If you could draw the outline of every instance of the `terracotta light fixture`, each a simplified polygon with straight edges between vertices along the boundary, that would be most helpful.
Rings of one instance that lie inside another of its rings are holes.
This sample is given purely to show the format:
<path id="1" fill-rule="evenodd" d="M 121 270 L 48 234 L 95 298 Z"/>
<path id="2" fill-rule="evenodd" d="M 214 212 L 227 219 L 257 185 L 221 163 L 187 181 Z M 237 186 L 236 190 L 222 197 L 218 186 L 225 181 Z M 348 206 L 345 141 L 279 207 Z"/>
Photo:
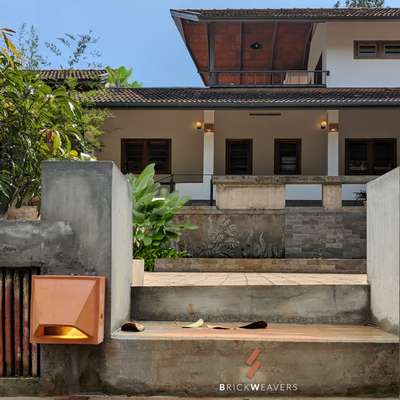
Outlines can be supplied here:
<path id="1" fill-rule="evenodd" d="M 30 338 L 31 343 L 58 344 L 98 344 L 102 342 L 104 337 L 104 313 L 105 277 L 95 276 L 32 275 Z"/>
<path id="2" fill-rule="evenodd" d="M 338 132 L 339 128 L 339 124 L 337 123 L 329 123 L 329 132 Z"/>
<path id="3" fill-rule="evenodd" d="M 214 126 L 214 124 L 212 123 L 205 123 L 204 126 L 204 131 L 207 133 L 213 133 L 215 131 Z"/>

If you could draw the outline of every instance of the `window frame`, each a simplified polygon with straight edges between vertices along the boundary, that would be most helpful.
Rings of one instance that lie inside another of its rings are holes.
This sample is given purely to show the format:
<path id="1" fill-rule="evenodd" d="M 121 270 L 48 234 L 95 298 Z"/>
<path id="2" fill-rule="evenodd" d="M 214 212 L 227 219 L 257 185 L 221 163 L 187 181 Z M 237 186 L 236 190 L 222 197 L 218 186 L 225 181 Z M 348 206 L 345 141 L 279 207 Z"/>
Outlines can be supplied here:
<path id="1" fill-rule="evenodd" d="M 281 159 L 279 151 L 280 149 L 280 144 L 296 144 L 296 172 L 290 175 L 302 175 L 302 139 L 287 139 L 275 138 L 274 141 L 274 175 L 285 175 L 280 172 L 281 164 Z"/>
<path id="2" fill-rule="evenodd" d="M 400 48 L 400 40 L 358 40 L 354 42 L 354 59 L 364 60 L 379 59 L 400 59 L 400 54 L 389 55 L 385 54 L 385 45 L 398 45 Z M 374 55 L 359 55 L 359 45 L 376 45 L 377 49 L 377 53 Z"/>
<path id="3" fill-rule="evenodd" d="M 253 139 L 251 138 L 246 138 L 244 139 L 225 139 L 225 174 L 228 175 L 238 175 L 231 172 L 230 172 L 232 167 L 231 164 L 231 149 L 230 144 L 234 143 L 243 142 L 247 143 L 249 145 L 248 152 L 248 169 L 246 173 L 240 175 L 252 175 L 253 173 Z"/>
<path id="4" fill-rule="evenodd" d="M 121 141 L 121 171 L 125 174 L 127 173 L 138 174 L 150 163 L 149 156 L 148 146 L 149 142 L 154 141 L 161 141 L 166 142 L 168 151 L 167 160 L 167 168 L 164 170 L 156 170 L 156 174 L 160 175 L 171 174 L 172 144 L 172 140 L 169 138 L 122 138 Z M 139 143 L 139 142 L 143 143 L 144 147 L 143 156 L 143 164 L 140 171 L 127 171 L 127 159 L 126 154 L 129 143 L 133 143 L 134 142 Z"/>
<path id="5" fill-rule="evenodd" d="M 394 169 L 397 165 L 397 138 L 373 138 L 369 139 L 355 138 L 345 138 L 345 174 L 352 176 L 377 175 L 373 173 L 374 166 L 375 154 L 375 149 L 374 144 L 377 143 L 384 143 L 384 142 L 393 144 L 393 152 L 392 156 L 394 161 Z M 367 161 L 368 169 L 366 174 L 358 174 L 350 173 L 350 168 L 349 164 L 350 158 L 350 143 L 367 143 Z"/>

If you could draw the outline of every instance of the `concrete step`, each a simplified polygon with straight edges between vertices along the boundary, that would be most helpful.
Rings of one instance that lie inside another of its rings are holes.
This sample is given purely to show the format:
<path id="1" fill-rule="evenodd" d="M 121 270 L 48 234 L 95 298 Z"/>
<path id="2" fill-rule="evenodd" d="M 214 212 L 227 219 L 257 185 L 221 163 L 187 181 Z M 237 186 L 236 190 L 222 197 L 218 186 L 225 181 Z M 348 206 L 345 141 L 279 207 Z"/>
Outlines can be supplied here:
<path id="1" fill-rule="evenodd" d="M 111 353 L 120 355 L 120 359 L 112 358 L 113 362 L 105 363 L 105 369 L 102 373 L 103 380 L 109 377 L 110 381 L 104 383 L 110 387 L 117 388 L 119 393 L 130 394 L 159 394 L 194 396 L 267 396 L 273 394 L 283 396 L 362 396 L 397 395 L 399 390 L 399 342 L 398 337 L 371 326 L 313 325 L 288 325 L 272 324 L 265 330 L 217 330 L 205 328 L 193 329 L 181 329 L 182 323 L 144 321 L 145 331 L 140 333 L 115 332 L 109 344 Z M 254 365 L 254 376 L 248 373 Z M 246 389 L 244 384 L 254 384 Z M 252 354 L 254 360 L 248 360 Z"/>
<path id="2" fill-rule="evenodd" d="M 274 258 L 255 259 L 235 258 L 180 258 L 176 259 L 157 259 L 155 266 L 155 272 L 246 272 L 295 273 L 335 273 L 366 274 L 366 259 L 322 259 L 318 258 L 306 259 L 292 259 L 288 258 L 284 259 Z"/>
<path id="3" fill-rule="evenodd" d="M 176 320 L 193 321 L 199 318 L 211 321 L 267 320 L 268 322 L 291 323 L 324 323 L 333 324 L 364 323 L 369 321 L 369 287 L 367 283 L 366 275 L 315 274 L 223 273 L 146 273 L 144 287 L 132 287 L 131 314 L 132 319 L 163 321 L 172 321 Z"/>

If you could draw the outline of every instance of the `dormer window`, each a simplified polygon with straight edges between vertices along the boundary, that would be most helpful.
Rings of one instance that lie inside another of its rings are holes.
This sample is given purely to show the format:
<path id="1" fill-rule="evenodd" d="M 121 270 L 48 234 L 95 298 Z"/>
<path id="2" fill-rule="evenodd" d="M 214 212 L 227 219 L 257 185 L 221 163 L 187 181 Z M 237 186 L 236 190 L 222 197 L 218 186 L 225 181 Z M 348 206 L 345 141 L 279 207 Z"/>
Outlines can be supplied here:
<path id="1" fill-rule="evenodd" d="M 354 41 L 354 58 L 359 59 L 400 59 L 400 41 Z"/>

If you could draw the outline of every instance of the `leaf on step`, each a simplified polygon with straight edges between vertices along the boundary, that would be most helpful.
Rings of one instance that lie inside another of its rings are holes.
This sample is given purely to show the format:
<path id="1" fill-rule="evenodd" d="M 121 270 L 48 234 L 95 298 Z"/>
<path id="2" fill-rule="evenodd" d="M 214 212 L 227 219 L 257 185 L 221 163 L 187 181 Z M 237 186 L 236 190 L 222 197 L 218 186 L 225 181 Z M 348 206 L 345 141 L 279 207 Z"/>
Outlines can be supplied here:
<path id="1" fill-rule="evenodd" d="M 225 326 L 213 325 L 207 325 L 207 328 L 211 329 L 222 330 L 228 330 L 233 328 Z"/>
<path id="2" fill-rule="evenodd" d="M 126 321 L 121 327 L 121 331 L 126 332 L 141 332 L 145 330 L 145 329 L 144 325 L 141 324 L 134 321 Z"/>
<path id="3" fill-rule="evenodd" d="M 266 321 L 256 321 L 251 323 L 240 327 L 242 329 L 265 329 L 269 326 L 268 325 Z"/>
<path id="4" fill-rule="evenodd" d="M 182 326 L 182 328 L 200 328 L 204 326 L 204 320 L 202 319 L 201 319 L 197 320 L 197 321 L 193 323 L 188 325 Z"/>

